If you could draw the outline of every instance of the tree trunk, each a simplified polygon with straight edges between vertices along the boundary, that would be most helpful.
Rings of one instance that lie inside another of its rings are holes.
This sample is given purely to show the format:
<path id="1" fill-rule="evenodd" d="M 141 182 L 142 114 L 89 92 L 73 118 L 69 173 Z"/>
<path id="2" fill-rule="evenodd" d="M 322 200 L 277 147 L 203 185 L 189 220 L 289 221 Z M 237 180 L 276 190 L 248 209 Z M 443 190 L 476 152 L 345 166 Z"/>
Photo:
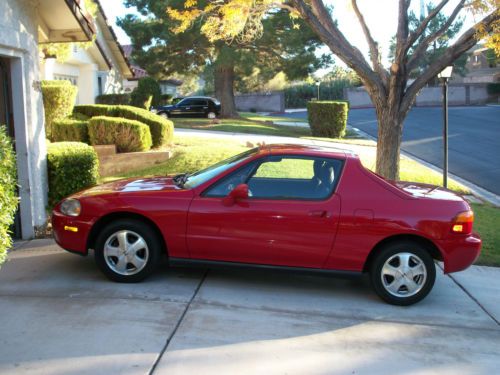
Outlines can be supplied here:
<path id="1" fill-rule="evenodd" d="M 234 65 L 216 64 L 214 71 L 214 78 L 215 96 L 221 103 L 221 111 L 220 118 L 234 118 L 239 116 L 236 110 L 234 95 Z"/>
<path id="2" fill-rule="evenodd" d="M 398 114 L 400 108 L 390 108 L 389 106 L 380 104 L 376 106 L 378 122 L 378 136 L 376 162 L 376 173 L 390 180 L 399 180 L 400 158 L 400 149 L 402 137 L 403 123 L 404 118 Z"/>

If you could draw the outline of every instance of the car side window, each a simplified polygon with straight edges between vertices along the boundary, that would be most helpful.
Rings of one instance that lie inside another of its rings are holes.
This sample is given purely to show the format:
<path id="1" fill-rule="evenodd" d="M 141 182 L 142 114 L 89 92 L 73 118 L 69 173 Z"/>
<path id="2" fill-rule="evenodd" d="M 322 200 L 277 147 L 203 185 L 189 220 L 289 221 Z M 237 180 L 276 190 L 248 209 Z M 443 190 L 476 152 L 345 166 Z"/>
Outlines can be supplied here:
<path id="1" fill-rule="evenodd" d="M 238 184 L 246 183 L 248 176 L 252 173 L 255 168 L 256 164 L 254 163 L 249 163 L 217 182 L 208 189 L 203 195 L 206 197 L 226 197 Z"/>
<path id="2" fill-rule="evenodd" d="M 331 195 L 339 178 L 342 165 L 342 161 L 337 159 L 302 156 L 272 156 L 267 158 L 260 164 L 255 172 L 247 181 L 252 198 L 269 199 L 301 199 L 318 200 L 325 199 Z"/>
<path id="3" fill-rule="evenodd" d="M 192 99 L 186 99 L 177 104 L 182 107 L 189 106 L 190 106 L 194 104 Z"/>
<path id="4" fill-rule="evenodd" d="M 205 100 L 199 99 L 197 100 L 193 100 L 193 101 L 192 105 L 201 106 L 205 106 L 207 105 L 207 101 Z"/>

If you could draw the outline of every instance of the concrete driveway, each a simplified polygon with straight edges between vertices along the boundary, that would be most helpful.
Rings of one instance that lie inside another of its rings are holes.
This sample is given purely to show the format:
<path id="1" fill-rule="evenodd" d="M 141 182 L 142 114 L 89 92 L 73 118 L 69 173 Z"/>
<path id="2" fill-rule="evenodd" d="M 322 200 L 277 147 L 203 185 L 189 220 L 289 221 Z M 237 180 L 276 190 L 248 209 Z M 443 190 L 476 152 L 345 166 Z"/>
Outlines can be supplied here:
<path id="1" fill-rule="evenodd" d="M 152 278 L 140 284 L 128 285 L 109 282 L 98 271 L 91 258 L 83 258 L 62 251 L 48 239 L 28 242 L 9 254 L 9 261 L 0 269 L 0 373 L 11 374 L 255 374 L 374 374 L 378 373 L 419 374 L 497 374 L 500 364 L 500 288 L 498 284 L 500 269 L 476 266 L 451 278 L 439 272 L 434 291 L 418 305 L 405 308 L 383 304 L 371 291 L 365 279 L 351 280 L 254 271 L 224 271 L 179 269 L 161 270 Z"/>

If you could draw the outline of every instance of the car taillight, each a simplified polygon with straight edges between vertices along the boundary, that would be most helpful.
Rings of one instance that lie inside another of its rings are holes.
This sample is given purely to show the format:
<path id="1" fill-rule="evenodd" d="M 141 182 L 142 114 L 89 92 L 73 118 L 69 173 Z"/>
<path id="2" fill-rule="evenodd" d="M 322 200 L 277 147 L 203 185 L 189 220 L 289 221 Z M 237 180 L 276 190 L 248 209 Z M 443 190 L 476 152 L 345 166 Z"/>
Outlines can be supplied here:
<path id="1" fill-rule="evenodd" d="M 465 211 L 460 213 L 453 219 L 451 231 L 454 233 L 465 234 L 470 234 L 472 231 L 474 216 L 473 212 L 469 210 L 470 211 Z"/>

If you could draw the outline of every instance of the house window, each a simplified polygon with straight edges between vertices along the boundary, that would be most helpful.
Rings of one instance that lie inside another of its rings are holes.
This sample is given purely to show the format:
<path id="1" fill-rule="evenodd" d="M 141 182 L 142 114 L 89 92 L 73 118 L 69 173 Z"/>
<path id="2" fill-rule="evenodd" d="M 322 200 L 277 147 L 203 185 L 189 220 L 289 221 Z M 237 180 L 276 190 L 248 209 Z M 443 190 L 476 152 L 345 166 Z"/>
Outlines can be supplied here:
<path id="1" fill-rule="evenodd" d="M 102 77 L 100 75 L 98 78 L 98 95 L 102 95 L 103 93 Z"/>
<path id="2" fill-rule="evenodd" d="M 73 85 L 77 86 L 78 84 L 78 78 L 77 76 L 65 75 L 58 74 L 54 74 L 54 80 L 66 80 L 70 81 Z"/>

